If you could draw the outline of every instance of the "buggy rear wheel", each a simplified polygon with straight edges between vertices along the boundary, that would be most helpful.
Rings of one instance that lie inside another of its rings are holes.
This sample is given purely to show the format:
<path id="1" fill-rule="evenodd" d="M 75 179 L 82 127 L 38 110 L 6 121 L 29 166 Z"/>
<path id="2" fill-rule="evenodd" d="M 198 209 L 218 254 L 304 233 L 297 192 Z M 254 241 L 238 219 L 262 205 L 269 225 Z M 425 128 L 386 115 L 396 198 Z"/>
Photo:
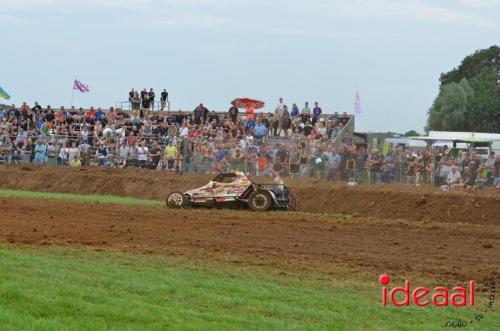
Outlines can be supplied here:
<path id="1" fill-rule="evenodd" d="M 268 211 L 272 209 L 274 202 L 272 197 L 270 193 L 266 191 L 260 190 L 250 194 L 248 201 L 249 208 L 254 211 Z"/>
<path id="2" fill-rule="evenodd" d="M 185 207 L 189 204 L 188 199 L 184 194 L 185 193 L 177 191 L 169 194 L 166 199 L 166 206 L 170 208 L 181 208 Z"/>

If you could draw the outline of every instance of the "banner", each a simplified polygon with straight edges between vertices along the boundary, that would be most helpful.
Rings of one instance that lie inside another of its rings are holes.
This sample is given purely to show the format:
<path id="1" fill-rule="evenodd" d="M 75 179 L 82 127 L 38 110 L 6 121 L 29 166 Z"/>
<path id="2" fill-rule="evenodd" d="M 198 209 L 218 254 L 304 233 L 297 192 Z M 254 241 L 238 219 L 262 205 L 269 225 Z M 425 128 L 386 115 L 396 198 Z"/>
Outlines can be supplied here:
<path id="1" fill-rule="evenodd" d="M 386 156 L 389 154 L 389 144 L 388 142 L 384 142 L 383 147 L 383 155 Z"/>

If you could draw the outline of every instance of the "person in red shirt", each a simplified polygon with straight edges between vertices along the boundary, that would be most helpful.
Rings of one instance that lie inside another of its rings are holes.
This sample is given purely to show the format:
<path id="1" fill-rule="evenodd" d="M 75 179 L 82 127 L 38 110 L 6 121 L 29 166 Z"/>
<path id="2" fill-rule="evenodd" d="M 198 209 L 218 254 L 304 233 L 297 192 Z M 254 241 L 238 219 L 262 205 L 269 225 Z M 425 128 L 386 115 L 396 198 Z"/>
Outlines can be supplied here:
<path id="1" fill-rule="evenodd" d="M 95 119 L 95 111 L 93 107 L 92 106 L 86 114 L 87 118 L 90 119 Z"/>
<path id="2" fill-rule="evenodd" d="M 246 109 L 246 116 L 247 120 L 253 120 L 254 118 L 254 107 L 250 106 Z"/>
<path id="3" fill-rule="evenodd" d="M 27 119 L 30 109 L 26 102 L 23 102 L 23 103 L 20 110 L 23 117 L 23 119 Z"/>

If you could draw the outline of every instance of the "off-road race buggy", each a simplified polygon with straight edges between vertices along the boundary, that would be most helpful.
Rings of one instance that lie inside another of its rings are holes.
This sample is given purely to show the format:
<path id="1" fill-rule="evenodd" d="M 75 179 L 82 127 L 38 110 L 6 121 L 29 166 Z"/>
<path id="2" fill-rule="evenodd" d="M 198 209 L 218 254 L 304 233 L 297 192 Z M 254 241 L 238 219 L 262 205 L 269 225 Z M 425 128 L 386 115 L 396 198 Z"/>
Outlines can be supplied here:
<path id="1" fill-rule="evenodd" d="M 191 190 L 184 192 L 176 191 L 171 193 L 167 196 L 166 203 L 167 207 L 174 208 L 182 208 L 198 206 L 217 207 L 221 207 L 233 205 L 240 206 L 256 211 L 267 211 L 274 210 L 295 211 L 296 199 L 288 187 L 278 180 L 278 184 L 262 184 L 256 183 L 249 179 L 244 173 L 238 172 L 231 172 L 217 175 L 214 179 L 204 186 L 197 189 Z"/>

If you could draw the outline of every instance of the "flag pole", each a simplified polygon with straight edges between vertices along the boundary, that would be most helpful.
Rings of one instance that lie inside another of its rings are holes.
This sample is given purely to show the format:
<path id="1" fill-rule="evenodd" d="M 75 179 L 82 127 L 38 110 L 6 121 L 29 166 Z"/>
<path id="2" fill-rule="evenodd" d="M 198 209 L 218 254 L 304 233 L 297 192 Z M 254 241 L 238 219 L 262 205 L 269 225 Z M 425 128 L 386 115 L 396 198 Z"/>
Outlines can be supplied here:
<path id="1" fill-rule="evenodd" d="M 75 86 L 74 84 L 72 88 L 71 104 L 71 109 L 73 106 L 74 96 Z M 74 83 L 75 85 L 76 80 L 75 78 Z"/>

